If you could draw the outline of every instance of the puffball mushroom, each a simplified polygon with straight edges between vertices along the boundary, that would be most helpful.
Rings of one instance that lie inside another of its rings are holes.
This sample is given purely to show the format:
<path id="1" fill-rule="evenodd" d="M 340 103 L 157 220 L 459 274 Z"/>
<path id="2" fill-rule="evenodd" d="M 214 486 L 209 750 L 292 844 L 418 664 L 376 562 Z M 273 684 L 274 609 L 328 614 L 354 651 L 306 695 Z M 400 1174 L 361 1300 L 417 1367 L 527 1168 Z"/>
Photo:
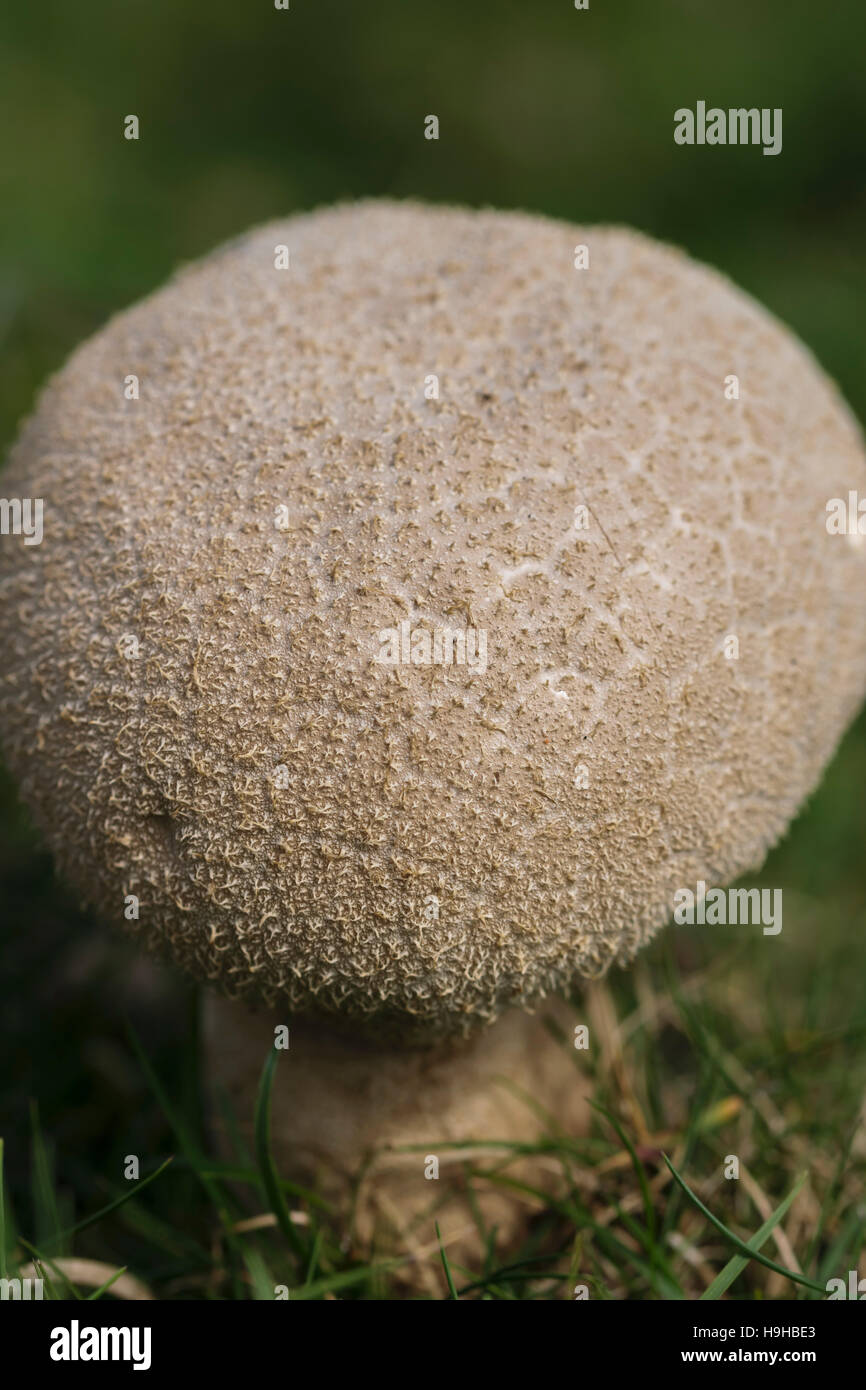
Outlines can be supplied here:
<path id="1" fill-rule="evenodd" d="M 819 777 L 866 689 L 866 550 L 825 528 L 826 500 L 866 481 L 861 436 L 836 390 L 793 336 L 719 274 L 630 230 L 571 226 L 531 215 L 366 201 L 271 223 L 223 247 L 111 322 L 71 357 L 22 431 L 3 482 L 7 494 L 44 499 L 44 543 L 28 547 L 5 537 L 0 551 L 1 725 L 7 758 L 62 870 L 81 896 L 222 993 L 208 1016 L 212 1055 L 236 1098 L 253 1089 L 276 1023 L 292 1025 L 275 1097 L 275 1140 L 288 1167 L 348 1174 L 377 1142 L 533 1137 L 541 1122 L 492 1078 L 502 1073 L 571 1125 L 583 1096 L 574 1054 L 525 1011 L 632 956 L 671 915 L 675 892 L 698 882 L 722 883 L 759 866 Z M 379 1197 L 410 1213 L 430 1199 L 422 1152 L 411 1153 L 398 1175 L 382 1169 Z"/>

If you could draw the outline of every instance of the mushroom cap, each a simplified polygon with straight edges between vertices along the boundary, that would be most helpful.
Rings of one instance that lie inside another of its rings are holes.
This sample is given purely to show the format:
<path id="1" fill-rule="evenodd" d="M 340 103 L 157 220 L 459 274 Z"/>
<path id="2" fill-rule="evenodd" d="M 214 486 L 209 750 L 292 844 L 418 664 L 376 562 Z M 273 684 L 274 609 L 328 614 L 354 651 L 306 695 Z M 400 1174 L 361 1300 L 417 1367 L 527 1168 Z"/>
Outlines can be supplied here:
<path id="1" fill-rule="evenodd" d="M 628 959 L 670 917 L 677 888 L 723 883 L 759 865 L 814 785 L 866 689 L 866 546 L 826 530 L 826 502 L 866 483 L 862 439 L 839 394 L 794 336 L 719 274 L 631 230 L 572 226 L 531 215 L 366 201 L 264 225 L 196 263 L 85 342 L 48 386 L 12 453 L 3 495 L 44 499 L 44 542 L 0 539 L 0 727 L 8 760 L 61 868 L 83 898 L 230 995 L 432 1035 L 460 1031 Z M 384 662 L 383 633 L 464 632 L 477 661 Z M 124 399 L 128 375 L 139 377 L 140 399 Z M 575 268 L 575 246 L 589 247 L 589 267 Z M 290 268 L 276 269 L 277 246 L 289 247 Z"/>

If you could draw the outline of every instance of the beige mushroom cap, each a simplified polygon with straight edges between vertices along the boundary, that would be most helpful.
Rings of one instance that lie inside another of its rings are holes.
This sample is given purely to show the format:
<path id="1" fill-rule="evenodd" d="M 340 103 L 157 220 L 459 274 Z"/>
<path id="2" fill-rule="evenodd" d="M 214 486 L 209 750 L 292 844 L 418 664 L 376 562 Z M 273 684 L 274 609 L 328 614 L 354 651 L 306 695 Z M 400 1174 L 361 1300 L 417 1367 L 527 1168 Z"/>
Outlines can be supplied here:
<path id="1" fill-rule="evenodd" d="M 814 785 L 866 690 L 866 544 L 827 532 L 826 501 L 866 484 L 862 440 L 840 395 L 793 336 L 717 273 L 632 231 L 567 225 L 528 215 L 369 201 L 260 227 L 196 264 L 85 343 L 48 387 L 14 450 L 3 495 L 45 499 L 43 544 L 0 539 L 0 727 L 8 760 L 64 874 L 103 914 L 123 922 L 135 895 L 140 937 L 231 995 L 435 1033 L 455 1032 L 626 960 L 670 917 L 676 889 L 725 882 L 759 865 Z M 404 623 L 432 635 L 438 627 L 486 633 L 486 663 L 383 664 L 381 634 Z M 124 399 L 128 375 L 139 377 L 140 399 Z M 277 246 L 289 247 L 290 268 L 276 269 Z M 578 244 L 589 247 L 589 267 L 574 267 Z"/>

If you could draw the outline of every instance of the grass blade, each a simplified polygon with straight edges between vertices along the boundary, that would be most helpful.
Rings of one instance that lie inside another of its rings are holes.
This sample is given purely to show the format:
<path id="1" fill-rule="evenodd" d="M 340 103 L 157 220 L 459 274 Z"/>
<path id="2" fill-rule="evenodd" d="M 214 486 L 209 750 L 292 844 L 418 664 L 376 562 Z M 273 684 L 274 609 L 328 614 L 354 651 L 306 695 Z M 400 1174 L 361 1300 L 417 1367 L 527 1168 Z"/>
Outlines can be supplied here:
<path id="1" fill-rule="evenodd" d="M 129 1191 L 80 1221 L 74 1225 L 56 1233 L 47 1243 L 52 1244 L 56 1242 L 63 1243 L 74 1235 L 94 1224 L 102 1218 L 121 1207 L 159 1177 L 173 1160 L 173 1156 L 169 1156 L 154 1172 L 131 1187 Z"/>
<path id="2" fill-rule="evenodd" d="M 450 1298 L 456 1301 L 458 1300 L 458 1294 L 455 1286 L 447 1256 L 442 1242 L 440 1230 L 438 1222 L 435 1222 L 435 1228 L 436 1234 L 439 1245 L 440 1254 L 449 1290 Z"/>
<path id="3" fill-rule="evenodd" d="M 4 1177 L 4 1141 L 0 1137 L 0 1278 L 5 1278 L 7 1274 L 6 1255 L 6 1207 Z"/>
<path id="4" fill-rule="evenodd" d="M 732 1284 L 749 1262 L 745 1256 L 733 1256 L 700 1297 L 701 1301 L 718 1299 Z M 787 1212 L 806 1180 L 806 1174 L 803 1174 L 789 1194 L 777 1208 L 748 1243 L 750 1249 L 757 1252 Z"/>
<path id="5" fill-rule="evenodd" d="M 255 1139 L 257 1159 L 265 1193 L 282 1232 L 290 1247 L 299 1261 L 306 1263 L 307 1255 L 305 1245 L 292 1221 L 277 1174 L 272 1155 L 270 1142 L 271 1098 L 273 1080 L 278 1057 L 277 1048 L 271 1046 L 263 1068 L 255 1110 Z"/>
<path id="6" fill-rule="evenodd" d="M 38 1107 L 36 1101 L 31 1101 L 30 1108 L 32 1143 L 32 1190 L 36 1230 L 38 1243 L 44 1244 L 51 1240 L 59 1229 L 60 1222 L 53 1180 L 52 1163 L 39 1120 Z"/>
<path id="7" fill-rule="evenodd" d="M 126 1271 L 128 1267 L 124 1266 L 115 1271 L 108 1280 L 88 1295 L 86 1301 L 91 1301 L 98 1300 L 104 1292 L 108 1290 Z"/>
<path id="8" fill-rule="evenodd" d="M 655 1209 L 645 1169 L 630 1138 L 614 1115 L 599 1103 L 590 1100 L 589 1104 L 605 1118 L 615 1131 L 630 1157 L 640 1188 L 650 1243 L 655 1247 L 656 1218 Z"/>
<path id="9" fill-rule="evenodd" d="M 664 1160 L 676 1181 L 688 1197 L 718 1232 L 749 1260 L 754 1260 L 777 1273 L 781 1274 L 790 1280 L 825 1295 L 825 1288 L 802 1275 L 776 1263 L 752 1248 L 726 1226 L 705 1206 L 680 1175 L 665 1154 Z"/>

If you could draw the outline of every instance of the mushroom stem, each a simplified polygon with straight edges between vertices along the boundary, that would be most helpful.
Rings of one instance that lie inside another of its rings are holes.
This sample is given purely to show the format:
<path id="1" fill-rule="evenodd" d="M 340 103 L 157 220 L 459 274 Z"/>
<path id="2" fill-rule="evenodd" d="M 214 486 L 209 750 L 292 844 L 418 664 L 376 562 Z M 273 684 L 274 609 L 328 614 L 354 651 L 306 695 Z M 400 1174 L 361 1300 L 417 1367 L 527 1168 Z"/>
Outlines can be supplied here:
<path id="1" fill-rule="evenodd" d="M 531 1143 L 550 1133 L 580 1134 L 588 1129 L 590 1083 L 571 1044 L 571 1014 L 561 1001 L 547 1001 L 534 1016 L 515 1010 L 467 1040 L 441 1042 L 426 1048 L 400 1048 L 309 1019 L 292 1019 L 288 1050 L 276 1073 L 272 1099 L 272 1149 L 281 1175 L 312 1186 L 333 1203 L 346 1235 L 403 1253 L 430 1242 L 435 1217 L 454 1254 L 469 1262 L 482 1248 L 467 1195 L 466 1168 L 501 1171 L 550 1192 L 561 1178 L 561 1165 L 548 1154 L 516 1155 L 511 1146 Z M 265 1058 L 285 1014 L 249 1012 L 243 1005 L 208 994 L 203 1011 L 209 1082 L 227 1093 L 246 1138 L 251 1138 L 255 1096 Z M 533 1198 L 521 1197 L 481 1177 L 473 1182 L 475 1199 L 485 1225 L 498 1224 L 500 1239 L 515 1236 L 532 1213 Z M 555 1038 L 545 1022 L 552 1019 L 566 1037 Z"/>

